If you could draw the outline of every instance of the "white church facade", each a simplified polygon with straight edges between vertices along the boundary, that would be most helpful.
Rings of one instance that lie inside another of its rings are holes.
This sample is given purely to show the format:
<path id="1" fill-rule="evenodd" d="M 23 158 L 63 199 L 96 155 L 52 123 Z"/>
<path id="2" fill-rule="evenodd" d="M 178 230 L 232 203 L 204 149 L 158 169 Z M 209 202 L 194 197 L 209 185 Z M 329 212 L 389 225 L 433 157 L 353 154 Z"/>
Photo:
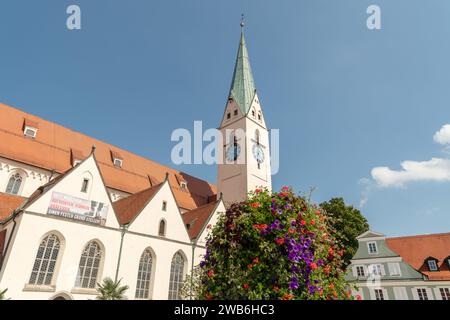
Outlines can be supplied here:
<path id="1" fill-rule="evenodd" d="M 271 188 L 269 149 L 269 135 L 253 80 L 244 36 L 242 31 L 231 88 L 220 128 L 223 133 L 232 131 L 231 141 L 223 146 L 223 156 L 228 160 L 218 166 L 218 182 L 217 186 L 64 127 L 0 103 L 0 289 L 8 289 L 6 296 L 12 299 L 95 299 L 97 284 L 107 277 L 129 286 L 126 295 L 128 299 L 181 299 L 180 289 L 186 276 L 201 261 L 210 227 L 214 225 L 229 203 L 245 199 L 246 195 L 257 187 Z M 236 129 L 241 129 L 248 134 L 240 135 Z"/>

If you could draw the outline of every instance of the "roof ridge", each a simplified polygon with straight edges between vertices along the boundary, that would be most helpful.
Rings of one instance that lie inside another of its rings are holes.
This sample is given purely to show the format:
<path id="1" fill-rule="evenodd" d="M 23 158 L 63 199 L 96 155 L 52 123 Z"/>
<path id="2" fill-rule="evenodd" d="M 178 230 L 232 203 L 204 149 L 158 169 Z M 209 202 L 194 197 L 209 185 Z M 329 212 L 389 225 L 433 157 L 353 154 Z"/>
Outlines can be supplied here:
<path id="1" fill-rule="evenodd" d="M 444 236 L 446 235 L 450 236 L 450 232 L 446 232 L 447 233 L 424 234 L 418 235 L 403 236 L 393 237 L 387 237 L 386 240 L 392 240 L 410 238 L 416 238 L 431 237 Z"/>

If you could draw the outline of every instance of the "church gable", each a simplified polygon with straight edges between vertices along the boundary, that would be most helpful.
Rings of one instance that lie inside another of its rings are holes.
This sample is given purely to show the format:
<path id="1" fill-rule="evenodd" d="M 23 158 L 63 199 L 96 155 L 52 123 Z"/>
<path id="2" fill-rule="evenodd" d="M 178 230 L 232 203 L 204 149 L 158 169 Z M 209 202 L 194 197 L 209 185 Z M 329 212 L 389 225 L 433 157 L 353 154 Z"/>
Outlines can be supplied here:
<path id="1" fill-rule="evenodd" d="M 208 218 L 203 224 L 201 231 L 200 231 L 196 241 L 198 245 L 202 245 L 202 246 L 206 245 L 206 240 L 211 231 L 211 228 L 207 226 L 214 226 L 217 222 L 220 215 L 225 213 L 226 209 L 224 204 L 222 200 L 219 200 L 219 201 L 212 212 L 210 213 Z"/>
<path id="2" fill-rule="evenodd" d="M 129 224 L 128 230 L 132 232 L 136 232 L 168 239 L 186 242 L 190 242 L 190 240 L 178 206 L 168 181 L 167 180 L 146 200 L 148 200 L 141 210 Z"/>
<path id="3" fill-rule="evenodd" d="M 51 180 L 48 184 L 41 187 L 32 195 L 24 206 L 24 210 L 26 211 L 57 216 L 71 220 L 96 225 L 118 228 L 119 224 L 115 215 L 114 210 L 96 161 L 93 152 L 89 157 L 65 173 Z"/>

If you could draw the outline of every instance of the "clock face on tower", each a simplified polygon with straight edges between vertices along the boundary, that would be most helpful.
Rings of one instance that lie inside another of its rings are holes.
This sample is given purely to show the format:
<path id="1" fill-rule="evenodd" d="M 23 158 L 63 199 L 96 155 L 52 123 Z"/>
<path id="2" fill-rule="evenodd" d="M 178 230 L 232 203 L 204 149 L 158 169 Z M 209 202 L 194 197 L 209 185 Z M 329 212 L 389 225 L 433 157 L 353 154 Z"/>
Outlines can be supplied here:
<path id="1" fill-rule="evenodd" d="M 265 157 L 263 149 L 260 145 L 256 144 L 254 144 L 252 149 L 254 158 L 255 158 L 258 163 L 263 163 Z"/>
<path id="2" fill-rule="evenodd" d="M 228 161 L 236 161 L 240 153 L 241 148 L 240 148 L 239 144 L 237 144 L 229 146 L 226 152 L 226 156 Z"/>

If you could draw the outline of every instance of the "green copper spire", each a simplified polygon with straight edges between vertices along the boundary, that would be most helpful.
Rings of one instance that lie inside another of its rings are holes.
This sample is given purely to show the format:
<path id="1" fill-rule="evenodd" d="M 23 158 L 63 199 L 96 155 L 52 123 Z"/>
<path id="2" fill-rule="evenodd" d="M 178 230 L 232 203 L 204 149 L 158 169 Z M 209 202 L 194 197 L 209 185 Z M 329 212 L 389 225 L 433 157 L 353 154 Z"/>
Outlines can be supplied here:
<path id="1" fill-rule="evenodd" d="M 242 113 L 245 115 L 247 114 L 250 108 L 255 95 L 256 91 L 255 85 L 250 65 L 248 51 L 246 46 L 244 34 L 243 30 L 244 24 L 241 20 L 241 34 L 239 47 L 236 60 L 232 82 L 229 97 L 233 99 L 238 105 Z"/>

